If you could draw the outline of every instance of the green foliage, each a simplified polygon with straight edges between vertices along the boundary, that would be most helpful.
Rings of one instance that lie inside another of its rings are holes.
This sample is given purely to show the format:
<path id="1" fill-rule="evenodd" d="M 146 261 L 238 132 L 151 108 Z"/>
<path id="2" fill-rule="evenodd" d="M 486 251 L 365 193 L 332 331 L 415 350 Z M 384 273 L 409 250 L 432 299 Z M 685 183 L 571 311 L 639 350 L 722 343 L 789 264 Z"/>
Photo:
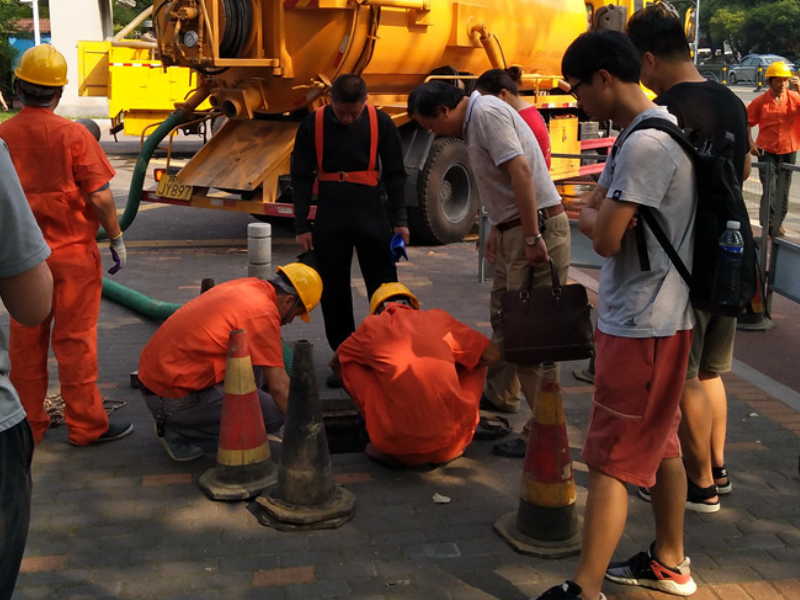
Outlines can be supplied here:
<path id="1" fill-rule="evenodd" d="M 709 46 L 719 48 L 727 41 L 732 48 L 744 54 L 749 52 L 800 55 L 800 39 L 796 35 L 797 26 L 800 22 L 800 0 L 701 0 L 701 27 L 703 32 L 709 36 Z"/>
<path id="2" fill-rule="evenodd" d="M 722 8 L 715 13 L 710 19 L 709 26 L 712 39 L 720 41 L 724 40 L 728 42 L 733 50 L 744 53 L 746 50 L 744 39 L 744 28 L 747 21 L 747 15 L 744 9 L 738 8 Z"/>
<path id="3" fill-rule="evenodd" d="M 148 7 L 153 4 L 153 0 L 135 0 L 136 7 L 131 7 L 126 4 L 121 3 L 117 1 L 114 2 L 114 14 L 113 18 L 115 31 L 118 31 L 133 20 L 135 17 Z"/>
<path id="4" fill-rule="evenodd" d="M 800 40 L 797 36 L 797 28 L 800 21 L 800 0 L 780 0 L 751 8 L 748 12 L 746 21 L 743 26 L 742 33 L 744 43 L 751 52 L 786 54 L 796 56 L 800 53 Z"/>

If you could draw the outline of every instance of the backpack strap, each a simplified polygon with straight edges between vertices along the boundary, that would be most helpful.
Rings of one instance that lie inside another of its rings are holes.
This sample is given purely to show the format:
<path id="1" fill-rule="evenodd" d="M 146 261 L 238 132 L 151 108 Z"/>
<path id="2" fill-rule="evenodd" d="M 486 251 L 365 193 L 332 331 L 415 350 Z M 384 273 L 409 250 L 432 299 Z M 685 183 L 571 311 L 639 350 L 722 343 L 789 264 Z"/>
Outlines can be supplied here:
<path id="1" fill-rule="evenodd" d="M 692 287 L 692 277 L 688 269 L 656 220 L 649 207 L 639 206 L 639 214 L 643 217 L 643 221 L 647 224 L 677 270 L 688 286 Z M 637 243 L 640 247 L 640 261 L 642 255 L 643 235 L 641 235 L 642 240 L 637 239 Z M 642 270 L 650 270 L 648 257 L 647 262 L 647 268 Z M 646 246 L 644 246 L 644 253 L 646 256 Z"/>
<path id="2" fill-rule="evenodd" d="M 648 226 L 667 255 L 686 283 L 691 287 L 692 283 L 692 277 L 688 269 L 671 243 L 649 208 L 645 206 L 638 206 L 638 213 L 642 218 L 643 222 Z M 654 129 L 669 134 L 694 163 L 697 151 L 679 127 L 667 119 L 655 117 L 642 120 L 628 133 L 620 146 L 621 147 L 631 134 L 636 131 L 648 129 Z M 651 268 L 643 229 L 641 223 L 636 229 L 636 239 L 641 269 L 648 272 Z"/>

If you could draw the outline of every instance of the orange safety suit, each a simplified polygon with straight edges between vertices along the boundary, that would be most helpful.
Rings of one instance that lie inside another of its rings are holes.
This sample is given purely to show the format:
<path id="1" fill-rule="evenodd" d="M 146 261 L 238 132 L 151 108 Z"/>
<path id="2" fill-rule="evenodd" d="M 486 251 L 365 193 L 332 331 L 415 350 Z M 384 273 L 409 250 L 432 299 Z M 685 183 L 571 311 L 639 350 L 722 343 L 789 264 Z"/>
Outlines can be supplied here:
<path id="1" fill-rule="evenodd" d="M 800 150 L 800 93 L 788 89 L 778 98 L 769 90 L 756 98 L 749 104 L 747 109 L 749 126 L 759 126 L 758 136 L 755 143 L 757 147 L 770 153 L 780 155 L 787 154 Z"/>
<path id="2" fill-rule="evenodd" d="M 94 208 L 88 201 L 88 194 L 97 191 L 110 182 L 115 173 L 100 146 L 84 126 L 55 115 L 50 109 L 25 107 L 19 114 L 0 125 L 0 137 L 5 141 L 29 203 L 52 253 L 47 261 L 54 278 L 53 310 L 48 319 L 38 326 L 27 327 L 11 319 L 9 352 L 11 364 L 10 377 L 19 394 L 37 443 L 42 440 L 50 421 L 44 405 L 48 384 L 47 358 L 51 334 L 53 347 L 59 368 L 59 376 L 70 443 L 85 445 L 96 439 L 108 429 L 108 419 L 97 383 L 97 339 L 96 330 L 101 298 L 101 262 L 95 237 L 99 224 Z"/>
<path id="3" fill-rule="evenodd" d="M 446 462 L 460 456 L 471 442 L 479 420 L 479 405 L 487 369 L 478 365 L 489 342 L 488 338 L 440 310 L 418 311 L 401 304 L 389 304 L 382 314 L 367 317 L 355 332 L 340 345 L 337 351 L 343 384 L 363 413 L 371 443 L 379 451 L 409 465 Z"/>
<path id="4" fill-rule="evenodd" d="M 232 330 L 243 329 L 247 332 L 251 358 L 253 366 L 280 367 L 284 366 L 281 337 L 281 322 L 276 293 L 271 284 L 256 278 L 243 278 L 220 284 L 188 302 L 167 319 L 148 342 L 141 354 L 138 377 L 147 389 L 160 397 L 178 399 L 223 382 L 230 334 Z"/>

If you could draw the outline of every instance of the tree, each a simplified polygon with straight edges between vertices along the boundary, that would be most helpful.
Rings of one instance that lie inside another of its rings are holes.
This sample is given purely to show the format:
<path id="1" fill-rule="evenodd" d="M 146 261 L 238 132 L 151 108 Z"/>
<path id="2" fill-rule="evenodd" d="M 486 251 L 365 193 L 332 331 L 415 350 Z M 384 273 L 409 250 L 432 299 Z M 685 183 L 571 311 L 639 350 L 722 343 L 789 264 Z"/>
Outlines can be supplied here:
<path id="1" fill-rule="evenodd" d="M 746 18 L 741 31 L 743 42 L 750 52 L 788 54 L 794 56 L 800 55 L 800 39 L 797 35 L 797 28 L 800 23 L 800 0 L 780 0 L 776 2 L 763 3 L 750 9 L 746 14 Z"/>
<path id="2" fill-rule="evenodd" d="M 709 21 L 709 30 L 713 40 L 727 41 L 733 50 L 744 54 L 746 48 L 744 38 L 744 28 L 747 21 L 747 14 L 744 8 L 722 8 L 712 15 Z"/>
<path id="3" fill-rule="evenodd" d="M 132 0 L 123 2 L 115 0 L 114 5 L 114 13 L 113 18 L 115 31 L 118 31 L 129 23 L 139 14 L 149 6 L 153 4 L 153 0 Z"/>

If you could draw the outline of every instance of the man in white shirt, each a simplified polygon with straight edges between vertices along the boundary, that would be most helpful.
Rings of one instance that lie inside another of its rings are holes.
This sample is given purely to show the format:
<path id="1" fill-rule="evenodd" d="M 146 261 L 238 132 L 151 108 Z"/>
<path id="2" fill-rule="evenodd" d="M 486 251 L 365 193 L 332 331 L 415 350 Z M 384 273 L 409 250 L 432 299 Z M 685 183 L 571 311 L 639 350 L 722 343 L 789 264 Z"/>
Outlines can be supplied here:
<path id="1" fill-rule="evenodd" d="M 501 299 L 505 292 L 522 288 L 531 276 L 535 287 L 552 285 L 548 261 L 552 259 L 562 284 L 566 282 L 570 256 L 570 228 L 561 199 L 551 179 L 540 147 L 529 127 L 515 109 L 498 98 L 476 92 L 467 98 L 458 88 L 440 81 L 431 81 L 417 88 L 409 98 L 409 113 L 422 127 L 442 136 L 450 136 L 464 139 L 469 153 L 471 167 L 492 227 L 488 242 L 487 253 L 489 260 L 495 262 L 491 303 L 491 320 L 494 332 L 493 341 L 502 347 L 502 330 L 500 320 Z M 513 412 L 518 411 L 520 386 L 532 411 L 541 374 L 540 366 L 523 366 L 501 362 L 489 369 L 485 399 L 498 410 Z M 516 456 L 524 455 L 525 441 L 516 440 Z M 553 363 L 544 366 L 554 370 Z"/>

